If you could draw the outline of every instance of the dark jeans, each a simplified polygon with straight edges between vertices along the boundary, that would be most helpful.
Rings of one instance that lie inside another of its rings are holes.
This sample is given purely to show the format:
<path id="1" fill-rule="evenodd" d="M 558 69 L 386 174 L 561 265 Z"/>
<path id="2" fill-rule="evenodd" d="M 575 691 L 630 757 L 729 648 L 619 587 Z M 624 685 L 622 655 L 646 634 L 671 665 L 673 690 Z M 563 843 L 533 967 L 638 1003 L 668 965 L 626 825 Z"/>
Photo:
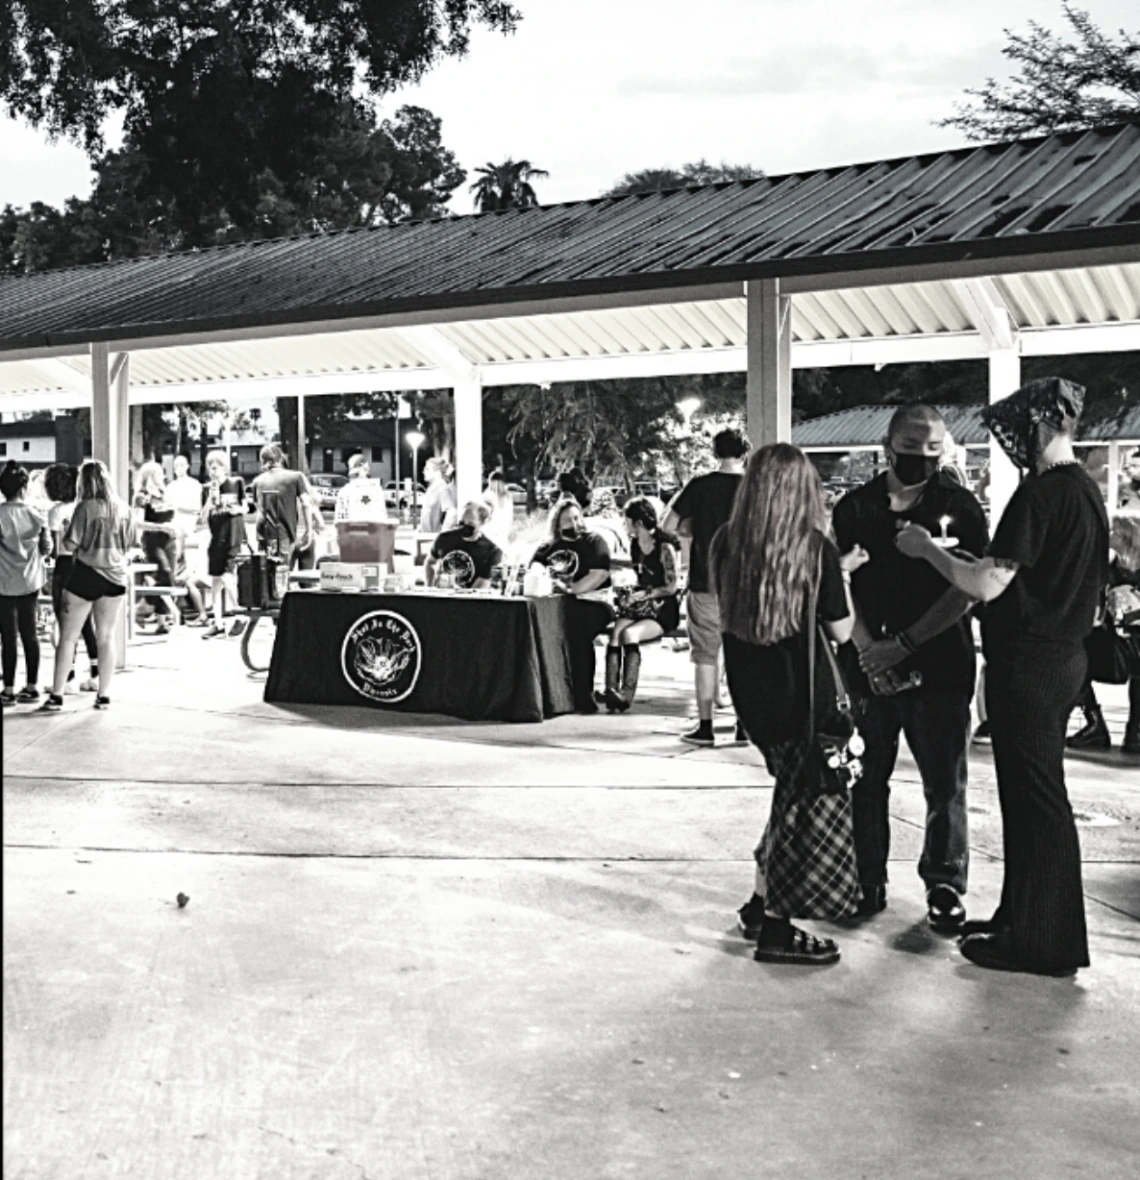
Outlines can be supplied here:
<path id="1" fill-rule="evenodd" d="M 1009 927 L 1012 947 L 1023 960 L 1039 969 L 1062 970 L 1089 965 L 1079 840 L 1064 780 L 1064 743 L 1069 713 L 1085 679 L 1087 660 L 1083 646 L 1037 644 L 1007 650 L 987 660 L 987 694 L 997 783 L 1003 823 L 1004 877 L 1001 904 L 996 919 Z"/>
<path id="2" fill-rule="evenodd" d="M 864 773 L 852 791 L 855 844 L 861 884 L 867 888 L 886 884 L 890 841 L 889 810 L 890 780 L 896 764 L 900 733 L 904 733 L 920 773 L 926 802 L 925 840 L 917 871 L 928 889 L 938 884 L 948 884 L 965 893 L 969 858 L 966 803 L 967 753 L 970 731 L 970 693 L 933 693 L 920 688 L 888 697 L 860 698 L 856 703 L 858 725 L 865 742 Z"/>
<path id="3" fill-rule="evenodd" d="M 26 680 L 30 686 L 38 683 L 40 656 L 39 641 L 36 630 L 36 609 L 38 593 L 34 592 L 27 595 L 14 596 L 0 595 L 0 658 L 4 688 L 13 688 L 17 670 L 17 636 L 23 647 L 26 666 Z"/>
<path id="4" fill-rule="evenodd" d="M 52 581 L 52 598 L 54 613 L 61 629 L 63 624 L 63 593 L 72 570 L 74 558 L 68 555 L 60 555 L 56 560 Z M 97 641 L 91 616 L 89 613 L 83 625 L 81 634 L 89 660 L 93 665 L 97 660 Z"/>
<path id="5" fill-rule="evenodd" d="M 148 541 L 146 548 L 147 560 L 157 565 L 157 569 L 153 576 L 155 585 L 161 587 L 174 587 L 174 575 L 177 563 L 177 543 L 173 537 L 167 541 Z M 151 596 L 156 618 L 164 618 L 173 614 L 173 609 L 167 596 Z"/>

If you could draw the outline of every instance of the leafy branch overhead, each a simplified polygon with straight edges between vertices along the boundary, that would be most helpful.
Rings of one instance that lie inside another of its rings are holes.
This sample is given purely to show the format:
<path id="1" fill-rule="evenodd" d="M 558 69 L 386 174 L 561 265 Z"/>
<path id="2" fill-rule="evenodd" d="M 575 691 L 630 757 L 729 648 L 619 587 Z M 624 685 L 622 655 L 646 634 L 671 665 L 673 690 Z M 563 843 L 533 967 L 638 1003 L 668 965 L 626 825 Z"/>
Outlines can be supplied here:
<path id="1" fill-rule="evenodd" d="M 1032 21 L 1027 35 L 1006 31 L 1008 42 L 1002 52 L 1019 70 L 1008 82 L 989 78 L 982 87 L 965 91 L 975 101 L 955 106 L 956 114 L 940 121 L 939 126 L 956 128 L 972 140 L 1007 140 L 1039 134 L 1081 130 L 1121 122 L 1140 122 L 1140 38 L 1121 29 L 1117 40 L 1096 27 L 1087 12 L 1065 3 L 1063 13 L 1074 34 L 1069 41 Z"/>

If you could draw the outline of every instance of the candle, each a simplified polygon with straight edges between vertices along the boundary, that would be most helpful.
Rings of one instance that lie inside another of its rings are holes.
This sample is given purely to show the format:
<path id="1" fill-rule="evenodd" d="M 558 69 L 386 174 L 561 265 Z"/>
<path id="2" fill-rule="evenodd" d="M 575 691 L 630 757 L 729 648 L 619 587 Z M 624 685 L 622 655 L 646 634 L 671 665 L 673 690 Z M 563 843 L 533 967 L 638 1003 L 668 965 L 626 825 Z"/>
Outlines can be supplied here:
<path id="1" fill-rule="evenodd" d="M 948 516 L 942 516 L 940 519 L 941 535 L 941 540 L 945 543 L 948 539 L 948 535 L 947 530 L 952 518 Z"/>

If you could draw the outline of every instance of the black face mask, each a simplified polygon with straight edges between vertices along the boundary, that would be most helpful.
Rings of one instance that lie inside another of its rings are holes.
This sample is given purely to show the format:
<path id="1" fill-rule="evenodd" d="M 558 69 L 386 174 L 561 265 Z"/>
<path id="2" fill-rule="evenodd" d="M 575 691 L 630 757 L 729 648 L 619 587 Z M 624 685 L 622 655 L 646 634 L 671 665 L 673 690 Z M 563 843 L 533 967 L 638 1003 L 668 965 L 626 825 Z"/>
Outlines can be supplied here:
<path id="1" fill-rule="evenodd" d="M 568 542 L 573 542 L 579 539 L 583 532 L 577 528 L 572 526 L 568 528 L 564 528 L 559 532 L 562 539 Z"/>
<path id="2" fill-rule="evenodd" d="M 460 527 L 462 536 L 466 539 L 470 539 L 474 538 L 477 532 L 477 528 L 474 524 L 463 522 Z"/>
<path id="3" fill-rule="evenodd" d="M 939 461 L 937 457 L 918 455 L 892 453 L 892 467 L 899 481 L 906 487 L 913 487 L 926 483 L 938 470 Z"/>

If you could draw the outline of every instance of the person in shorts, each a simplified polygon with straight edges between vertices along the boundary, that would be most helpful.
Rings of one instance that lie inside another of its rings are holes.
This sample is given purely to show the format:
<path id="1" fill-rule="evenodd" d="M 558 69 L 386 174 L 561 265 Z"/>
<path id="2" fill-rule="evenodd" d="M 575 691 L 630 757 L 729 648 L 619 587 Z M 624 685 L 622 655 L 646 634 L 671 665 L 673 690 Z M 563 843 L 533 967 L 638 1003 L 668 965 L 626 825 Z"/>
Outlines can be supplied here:
<path id="1" fill-rule="evenodd" d="M 710 545 L 718 529 L 728 521 L 744 469 L 744 460 L 749 448 L 748 440 L 741 430 L 730 428 L 721 431 L 714 437 L 714 453 L 718 461 L 717 470 L 690 480 L 670 505 L 661 527 L 668 533 L 681 533 L 690 537 L 687 612 L 691 662 L 694 666 L 698 719 L 696 728 L 682 735 L 681 740 L 693 745 L 709 747 L 714 745 L 713 713 L 719 674 L 722 629 L 716 594 L 710 580 L 708 557 Z M 746 736 L 738 722 L 735 743 L 747 742 Z"/>
<path id="2" fill-rule="evenodd" d="M 228 453 L 221 449 L 207 454 L 207 469 L 210 480 L 202 513 L 208 527 L 210 537 L 207 550 L 208 570 L 211 579 L 214 622 L 202 637 L 206 639 L 225 634 L 224 614 L 227 594 L 231 609 L 238 604 L 236 570 L 240 551 L 246 542 L 244 521 L 246 494 L 244 480 L 231 474 Z M 240 634 L 245 624 L 238 619 L 233 626 L 233 634 Z"/>
<path id="3" fill-rule="evenodd" d="M 110 706 L 109 691 L 115 668 L 115 632 L 130 577 L 129 552 L 136 543 L 136 527 L 130 508 L 115 494 L 106 465 L 95 460 L 84 462 L 79 473 L 77 505 L 61 542 L 61 552 L 71 554 L 75 562 L 63 596 L 64 608 L 60 639 L 57 647 L 52 690 L 40 710 L 57 713 L 63 707 L 63 690 L 73 666 L 76 647 L 85 620 L 93 616 L 96 635 L 99 682 L 94 708 L 104 710 Z"/>
<path id="4" fill-rule="evenodd" d="M 301 556 L 313 546 L 311 532 L 315 518 L 320 519 L 320 512 L 302 472 L 287 469 L 283 466 L 284 454 L 277 444 L 266 444 L 260 453 L 262 472 L 252 483 L 257 513 L 257 534 L 263 552 L 278 559 L 289 569 L 293 565 L 295 554 L 302 568 L 312 568 Z"/>

